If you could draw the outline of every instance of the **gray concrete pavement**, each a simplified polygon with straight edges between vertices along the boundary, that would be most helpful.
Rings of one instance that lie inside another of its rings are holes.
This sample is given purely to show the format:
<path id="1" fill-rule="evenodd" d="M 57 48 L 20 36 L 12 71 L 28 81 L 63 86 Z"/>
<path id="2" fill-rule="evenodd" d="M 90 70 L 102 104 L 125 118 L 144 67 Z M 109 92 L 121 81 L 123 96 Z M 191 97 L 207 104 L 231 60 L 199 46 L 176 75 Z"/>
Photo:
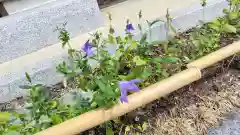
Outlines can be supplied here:
<path id="1" fill-rule="evenodd" d="M 0 64 L 2 63 L 35 51 L 59 42 L 58 37 L 58 32 L 55 31 L 57 26 L 61 26 L 63 24 L 67 22 L 66 28 L 70 33 L 71 37 L 84 33 L 97 28 L 103 25 L 103 18 L 97 4 L 96 0 L 56 0 L 38 7 L 20 12 L 1 18 L 0 19 Z"/>
<path id="2" fill-rule="evenodd" d="M 219 126 L 221 127 L 210 129 L 208 135 L 240 135 L 240 112 L 238 112 L 240 111 L 236 112 L 231 115 L 230 116 L 230 117 L 223 121 L 221 125 Z"/>

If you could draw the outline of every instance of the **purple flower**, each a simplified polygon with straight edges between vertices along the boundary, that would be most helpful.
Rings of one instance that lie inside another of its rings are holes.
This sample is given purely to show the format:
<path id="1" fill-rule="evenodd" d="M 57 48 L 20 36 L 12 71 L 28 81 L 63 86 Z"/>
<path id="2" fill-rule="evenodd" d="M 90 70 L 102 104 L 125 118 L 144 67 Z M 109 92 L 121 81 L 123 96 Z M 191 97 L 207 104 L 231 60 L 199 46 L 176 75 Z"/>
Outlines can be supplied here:
<path id="1" fill-rule="evenodd" d="M 133 80 L 127 81 L 121 81 L 120 80 L 119 85 L 121 92 L 120 100 L 123 102 L 129 103 L 128 102 L 127 95 L 128 91 L 131 91 L 136 92 L 140 91 L 140 90 L 136 84 L 134 83 L 140 83 L 141 81 L 142 80 L 134 79 Z"/>
<path id="2" fill-rule="evenodd" d="M 117 51 L 113 49 L 109 49 L 108 52 L 109 54 L 114 55 L 116 52 Z"/>
<path id="3" fill-rule="evenodd" d="M 134 30 L 134 28 L 132 24 L 130 23 L 131 24 L 127 24 L 126 27 L 126 31 L 130 33 Z"/>
<path id="4" fill-rule="evenodd" d="M 86 54 L 86 56 L 92 56 L 93 54 L 93 50 L 92 49 L 93 47 L 91 43 L 89 43 L 89 39 L 84 45 L 82 49 Z"/>

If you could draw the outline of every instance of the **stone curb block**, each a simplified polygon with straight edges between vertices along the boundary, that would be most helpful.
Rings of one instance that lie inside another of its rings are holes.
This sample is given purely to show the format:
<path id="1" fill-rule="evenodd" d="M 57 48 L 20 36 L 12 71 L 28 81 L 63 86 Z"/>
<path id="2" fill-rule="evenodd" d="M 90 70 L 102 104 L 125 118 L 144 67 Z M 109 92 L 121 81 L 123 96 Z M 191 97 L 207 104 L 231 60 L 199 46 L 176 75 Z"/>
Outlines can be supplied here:
<path id="1" fill-rule="evenodd" d="M 0 63 L 2 63 L 24 55 L 25 54 L 31 53 L 40 49 L 51 45 L 59 42 L 58 37 L 58 32 L 55 31 L 57 26 L 60 26 L 66 22 L 68 23 L 66 28 L 70 33 L 73 37 L 80 34 L 80 33 L 84 33 L 97 28 L 103 25 L 103 17 L 100 11 L 96 0 L 57 0 L 32 9 L 17 13 L 1 18 L 0 25 Z"/>

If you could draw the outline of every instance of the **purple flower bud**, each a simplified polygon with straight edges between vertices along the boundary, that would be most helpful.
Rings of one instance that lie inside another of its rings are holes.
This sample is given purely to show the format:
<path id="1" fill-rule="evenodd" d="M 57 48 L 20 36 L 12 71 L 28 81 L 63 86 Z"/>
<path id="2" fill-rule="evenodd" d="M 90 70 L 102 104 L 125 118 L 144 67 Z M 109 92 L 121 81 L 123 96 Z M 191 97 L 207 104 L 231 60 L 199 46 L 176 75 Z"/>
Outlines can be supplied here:
<path id="1" fill-rule="evenodd" d="M 121 81 L 120 80 L 119 85 L 121 92 L 120 100 L 123 102 L 129 103 L 128 102 L 127 95 L 128 91 L 131 91 L 136 92 L 140 91 L 140 90 L 136 84 L 134 83 L 140 83 L 141 81 L 142 80 L 134 79 L 133 80 L 127 81 Z"/>
<path id="2" fill-rule="evenodd" d="M 92 49 L 93 47 L 91 43 L 89 43 L 89 39 L 84 45 L 82 49 L 86 54 L 86 56 L 92 56 L 93 54 L 93 50 Z"/>
<path id="3" fill-rule="evenodd" d="M 130 23 L 131 24 L 127 24 L 126 29 L 127 32 L 131 33 L 134 29 L 133 25 Z"/>

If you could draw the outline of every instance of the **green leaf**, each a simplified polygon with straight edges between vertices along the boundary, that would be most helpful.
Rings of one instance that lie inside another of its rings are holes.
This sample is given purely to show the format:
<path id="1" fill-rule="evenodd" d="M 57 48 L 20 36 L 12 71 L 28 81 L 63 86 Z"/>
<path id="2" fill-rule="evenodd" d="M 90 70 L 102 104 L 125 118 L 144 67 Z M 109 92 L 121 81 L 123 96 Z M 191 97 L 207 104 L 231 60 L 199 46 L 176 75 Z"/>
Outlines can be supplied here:
<path id="1" fill-rule="evenodd" d="M 212 23 L 209 23 L 208 26 L 213 29 L 217 31 L 221 30 L 220 29 L 220 27 Z"/>
<path id="2" fill-rule="evenodd" d="M 30 129 L 35 126 L 37 122 L 35 121 L 37 120 L 33 120 L 25 126 L 25 129 Z"/>
<path id="3" fill-rule="evenodd" d="M 117 36 L 116 38 L 117 44 L 119 44 L 123 41 L 122 40 L 121 36 Z"/>
<path id="4" fill-rule="evenodd" d="M 9 132 L 2 134 L 5 135 L 22 135 L 18 132 L 14 131 L 9 131 Z"/>
<path id="5" fill-rule="evenodd" d="M 156 71 L 157 73 L 161 73 L 162 69 L 162 66 L 159 62 L 157 65 L 156 63 Z"/>
<path id="6" fill-rule="evenodd" d="M 138 66 L 145 65 L 146 63 L 146 61 L 142 60 L 139 56 L 135 56 L 133 59 L 133 60 L 136 64 Z"/>
<path id="7" fill-rule="evenodd" d="M 106 135 L 114 135 L 114 133 L 112 129 L 113 128 L 107 127 L 106 131 Z"/>
<path id="8" fill-rule="evenodd" d="M 129 50 L 133 50 L 137 49 L 137 42 L 135 41 L 134 40 L 128 48 Z"/>
<path id="9" fill-rule="evenodd" d="M 114 31 L 113 27 L 110 27 L 109 29 L 109 33 L 112 34 L 114 34 L 115 30 Z"/>
<path id="10" fill-rule="evenodd" d="M 93 102 L 90 106 L 93 108 L 97 107 L 97 103 L 95 102 Z"/>
<path id="11" fill-rule="evenodd" d="M 105 95 L 103 95 L 108 97 L 111 96 L 115 96 L 115 94 L 112 89 L 111 87 L 106 84 L 101 80 L 96 80 L 96 84 L 98 85 L 100 89 Z M 108 80 L 107 78 L 106 80 Z"/>
<path id="12" fill-rule="evenodd" d="M 56 101 L 50 101 L 49 104 L 51 108 L 52 109 L 56 108 L 58 104 L 57 103 Z"/>
<path id="13" fill-rule="evenodd" d="M 141 131 L 143 131 L 141 126 L 139 125 L 136 127 Z"/>
<path id="14" fill-rule="evenodd" d="M 12 125 L 12 126 L 8 127 L 8 129 L 13 131 L 18 130 L 19 128 L 22 128 L 23 125 L 22 124 L 16 124 L 14 123 L 14 125 Z M 17 121 L 18 123 L 20 123 L 20 119 L 18 119 L 19 121 Z M 16 121 L 15 121 L 16 122 Z"/>
<path id="15" fill-rule="evenodd" d="M 215 19 L 210 23 L 212 23 L 218 26 L 221 26 L 221 21 L 220 23 L 219 19 Z"/>
<path id="16" fill-rule="evenodd" d="M 206 6 L 206 0 L 202 0 L 202 4 L 201 2 L 203 8 L 204 7 Z"/>
<path id="17" fill-rule="evenodd" d="M 126 80 L 126 77 L 128 76 L 122 75 L 118 75 L 118 77 L 122 80 Z"/>
<path id="18" fill-rule="evenodd" d="M 108 37 L 109 43 L 114 43 L 114 38 L 112 34 L 108 34 Z"/>
<path id="19" fill-rule="evenodd" d="M 158 57 L 160 58 L 156 58 L 152 59 L 153 62 L 166 63 L 176 63 L 180 61 L 180 59 L 176 57 Z"/>
<path id="20" fill-rule="evenodd" d="M 141 73 L 142 73 L 144 69 L 144 66 L 138 66 L 134 68 L 133 68 L 131 73 L 129 74 L 125 80 L 129 80 L 137 78 L 142 75 L 138 74 Z"/>
<path id="21" fill-rule="evenodd" d="M 218 19 L 214 19 L 212 22 L 208 23 L 208 26 L 213 29 L 219 31 L 221 27 L 221 23 Z"/>
<path id="22" fill-rule="evenodd" d="M 125 129 L 125 134 L 126 134 L 131 130 L 130 126 L 126 126 Z"/>
<path id="23" fill-rule="evenodd" d="M 73 57 L 73 55 L 75 51 L 74 49 L 68 49 L 68 53 L 70 57 Z"/>
<path id="24" fill-rule="evenodd" d="M 142 125 L 142 130 L 145 131 L 147 130 L 148 126 L 148 125 L 145 121 Z"/>
<path id="25" fill-rule="evenodd" d="M 63 122 L 62 117 L 61 119 L 60 115 L 56 114 L 53 114 L 51 117 L 51 119 L 54 125 L 58 124 Z"/>
<path id="26" fill-rule="evenodd" d="M 224 8 L 223 11 L 223 13 L 228 14 L 229 12 L 230 11 L 226 8 Z"/>
<path id="27" fill-rule="evenodd" d="M 42 115 L 39 120 L 40 123 L 50 123 L 52 120 L 46 115 Z"/>
<path id="28" fill-rule="evenodd" d="M 32 83 L 31 79 L 28 73 L 26 72 L 25 71 L 25 75 L 26 77 L 28 82 Z"/>
<path id="29" fill-rule="evenodd" d="M 132 73 L 128 74 L 127 76 L 123 75 L 118 75 L 118 77 L 122 80 L 130 80 L 136 78 L 136 74 L 137 75 L 140 73 L 137 71 L 141 71 L 140 70 L 139 67 L 135 67 L 137 68 L 134 68 Z M 139 70 L 138 70 L 138 69 L 139 69 Z"/>
<path id="30" fill-rule="evenodd" d="M 152 75 L 152 69 L 148 67 L 146 68 L 145 68 L 141 74 L 141 79 L 145 80 L 146 79 L 150 76 Z"/>
<path id="31" fill-rule="evenodd" d="M 106 85 L 100 80 L 96 80 L 96 84 L 98 85 L 101 90 L 106 90 Z"/>
<path id="32" fill-rule="evenodd" d="M 6 122 L 10 120 L 11 114 L 8 112 L 0 112 L 0 124 L 2 122 Z"/>
<path id="33" fill-rule="evenodd" d="M 228 33 L 236 33 L 237 31 L 237 29 L 233 26 L 229 24 L 225 24 L 223 27 L 223 30 Z"/>
<path id="34" fill-rule="evenodd" d="M 141 36 L 140 44 L 144 43 L 145 42 L 146 42 L 147 37 L 147 33 L 144 33 L 142 37 Z"/>
<path id="35" fill-rule="evenodd" d="M 239 18 L 238 13 L 239 12 L 230 12 L 228 15 L 228 16 L 230 20 L 234 20 Z"/>

